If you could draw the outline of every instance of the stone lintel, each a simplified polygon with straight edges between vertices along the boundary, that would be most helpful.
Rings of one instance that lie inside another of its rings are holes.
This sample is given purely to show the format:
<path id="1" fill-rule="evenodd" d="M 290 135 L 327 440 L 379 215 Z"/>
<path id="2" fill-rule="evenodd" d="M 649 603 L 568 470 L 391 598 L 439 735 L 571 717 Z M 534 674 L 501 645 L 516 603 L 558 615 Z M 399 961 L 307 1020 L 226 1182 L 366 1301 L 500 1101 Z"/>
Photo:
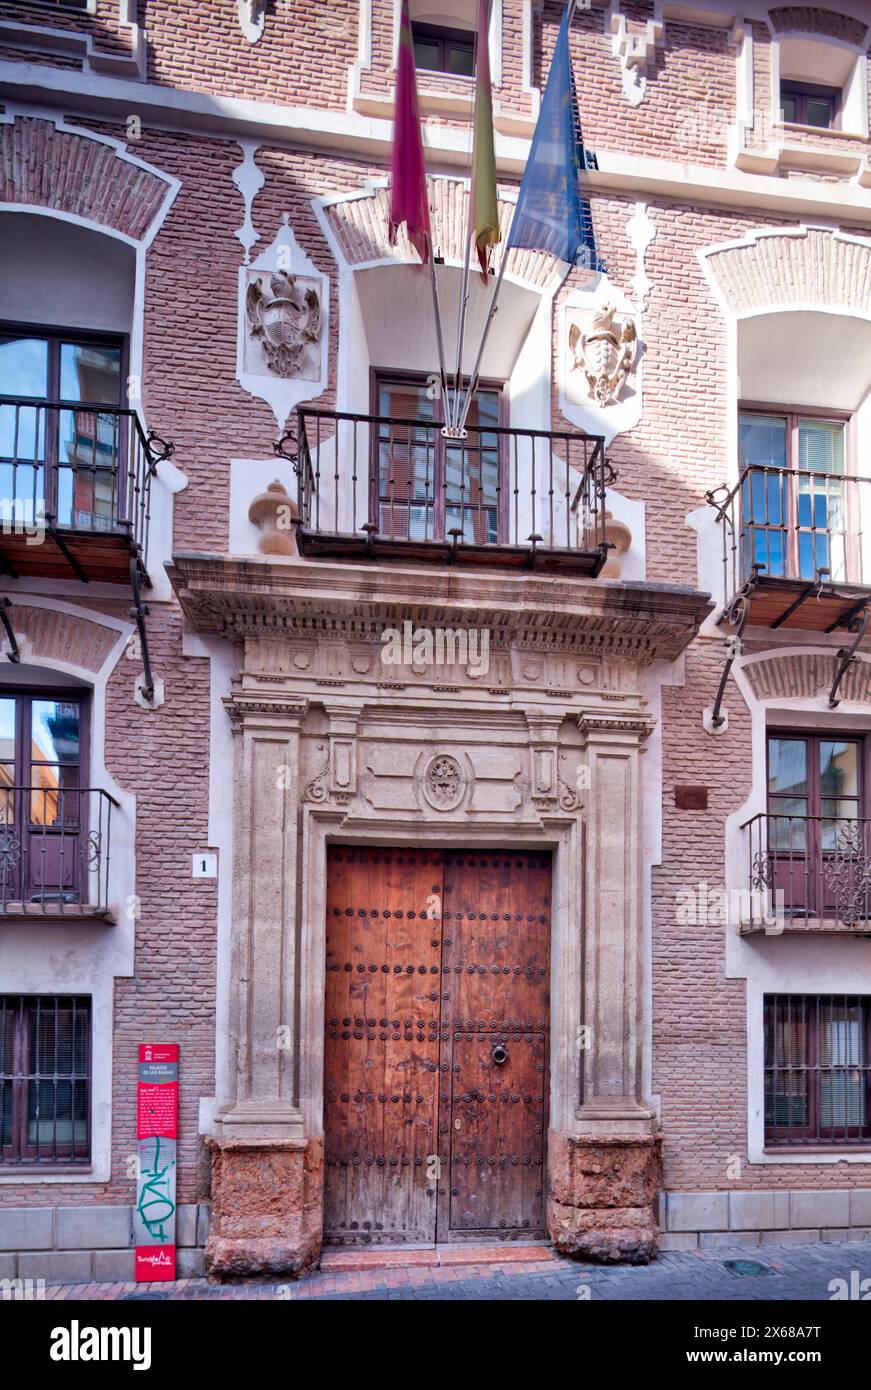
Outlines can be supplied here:
<path id="1" fill-rule="evenodd" d="M 187 619 L 197 631 L 238 639 L 251 636 L 283 637 L 305 630 L 312 636 L 321 626 L 350 640 L 372 639 L 387 625 L 397 626 L 411 616 L 418 625 L 488 627 L 495 641 L 542 642 L 555 649 L 600 653 L 646 664 L 657 658 L 675 659 L 693 639 L 711 607 L 709 596 L 684 585 L 583 579 L 537 573 L 495 572 L 489 569 L 462 571 L 449 566 L 357 565 L 295 558 L 237 558 L 215 554 L 177 553 L 167 569 Z"/>

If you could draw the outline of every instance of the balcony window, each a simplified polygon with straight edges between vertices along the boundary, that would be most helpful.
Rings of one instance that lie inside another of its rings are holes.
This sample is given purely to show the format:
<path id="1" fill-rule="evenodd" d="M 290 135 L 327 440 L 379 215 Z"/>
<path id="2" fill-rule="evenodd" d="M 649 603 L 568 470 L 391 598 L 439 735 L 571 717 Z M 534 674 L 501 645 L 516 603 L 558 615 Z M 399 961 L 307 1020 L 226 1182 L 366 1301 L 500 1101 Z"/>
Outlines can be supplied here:
<path id="1" fill-rule="evenodd" d="M 90 1156 L 91 1018 L 90 999 L 76 996 L 0 996 L 0 1164 L 66 1165 L 87 1162 Z"/>
<path id="2" fill-rule="evenodd" d="M 788 927 L 803 926 L 829 930 L 863 927 L 871 915 L 871 861 L 869 857 L 868 776 L 868 752 L 865 739 L 832 733 L 808 733 L 788 730 L 770 732 L 767 743 L 768 811 L 748 821 L 751 890 L 780 895 Z"/>
<path id="3" fill-rule="evenodd" d="M 848 581 L 855 569 L 857 557 L 851 551 L 848 513 L 851 505 L 845 476 L 846 420 L 804 415 L 744 411 L 739 418 L 739 450 L 742 479 L 741 497 L 742 563 L 746 574 L 756 563 L 767 576 L 814 580 L 822 570 L 829 580 Z"/>
<path id="4" fill-rule="evenodd" d="M 412 33 L 416 67 L 423 70 L 461 77 L 472 77 L 474 73 L 474 57 L 475 35 L 471 30 L 458 29 L 423 23 L 412 22 Z"/>
<path id="5" fill-rule="evenodd" d="M 81 686 L 38 691 L 0 687 L 0 913 L 9 916 L 107 916 L 110 812 L 117 804 L 107 792 L 88 787 L 88 691 Z"/>
<path id="6" fill-rule="evenodd" d="M 504 459 L 498 429 L 502 421 L 503 387 L 495 385 L 478 387 L 466 420 L 467 439 L 454 443 L 440 434 L 444 420 L 443 399 L 426 379 L 380 376 L 377 381 L 378 401 L 377 459 L 373 461 L 373 473 L 377 467 L 377 513 L 379 529 L 392 537 L 415 540 L 446 539 L 455 535 L 466 542 L 493 544 L 503 540 L 507 521 L 501 504 L 504 493 Z"/>
<path id="7" fill-rule="evenodd" d="M 786 123 L 817 127 L 823 129 L 838 129 L 843 92 L 838 88 L 784 80 L 780 87 L 781 119 Z"/>
<path id="8" fill-rule="evenodd" d="M 472 401 L 461 439 L 443 433 L 445 417 L 436 376 L 391 371 L 373 375 L 372 414 L 299 407 L 297 417 L 298 514 L 296 536 L 300 554 L 323 557 L 415 561 L 548 569 L 597 576 L 607 556 L 605 500 L 607 471 L 603 438 L 572 431 L 545 431 L 503 424 L 506 402 L 502 386 L 484 381 Z"/>
<path id="9" fill-rule="evenodd" d="M 766 1146 L 839 1145 L 866 1144 L 871 1137 L 871 1067 L 868 1060 L 871 1037 L 871 998 L 864 996 L 834 995 L 774 995 L 764 998 L 765 1138 Z"/>
<path id="10" fill-rule="evenodd" d="M 117 518 L 118 460 L 122 437 L 119 410 L 123 403 L 123 344 L 119 341 L 26 333 L 5 333 L 0 336 L 0 496 L 13 504 L 16 517 L 29 523 L 47 516 L 60 525 L 109 530 Z M 112 413 L 100 411 L 100 406 L 113 407 Z"/>

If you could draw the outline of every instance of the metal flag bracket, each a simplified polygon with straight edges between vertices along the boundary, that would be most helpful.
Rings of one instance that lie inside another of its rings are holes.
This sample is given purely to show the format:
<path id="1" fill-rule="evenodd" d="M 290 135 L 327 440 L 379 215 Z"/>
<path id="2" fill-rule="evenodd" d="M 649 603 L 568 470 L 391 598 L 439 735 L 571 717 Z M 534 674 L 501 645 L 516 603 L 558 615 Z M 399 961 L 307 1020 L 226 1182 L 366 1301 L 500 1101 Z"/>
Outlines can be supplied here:
<path id="1" fill-rule="evenodd" d="M 20 663 L 20 651 L 9 614 L 12 603 L 10 598 L 4 596 L 0 601 L 0 621 L 4 627 L 9 647 L 7 655 L 9 661 L 16 664 Z"/>
<path id="2" fill-rule="evenodd" d="M 828 699 L 829 707 L 833 709 L 839 705 L 840 701 L 838 690 L 848 670 L 857 659 L 857 651 L 866 633 L 871 615 L 871 609 L 867 606 L 847 620 L 844 625 L 848 631 L 857 634 L 849 647 L 839 649 L 837 654 L 839 662 Z"/>
<path id="3" fill-rule="evenodd" d="M 143 603 L 141 596 L 138 557 L 133 553 L 130 562 L 130 571 L 133 606 L 129 614 L 136 622 L 140 642 L 144 679 L 139 688 L 145 700 L 150 703 L 154 700 L 155 688 L 151 665 L 147 631 L 145 619 L 149 612 L 148 605 Z"/>
<path id="4" fill-rule="evenodd" d="M 725 716 L 720 712 L 727 682 L 734 662 L 741 654 L 741 641 L 750 615 L 751 601 L 749 592 L 741 592 L 718 620 L 731 624 L 737 624 L 737 630 L 732 636 L 726 639 L 726 660 L 710 717 L 711 728 L 717 730 L 725 724 Z"/>

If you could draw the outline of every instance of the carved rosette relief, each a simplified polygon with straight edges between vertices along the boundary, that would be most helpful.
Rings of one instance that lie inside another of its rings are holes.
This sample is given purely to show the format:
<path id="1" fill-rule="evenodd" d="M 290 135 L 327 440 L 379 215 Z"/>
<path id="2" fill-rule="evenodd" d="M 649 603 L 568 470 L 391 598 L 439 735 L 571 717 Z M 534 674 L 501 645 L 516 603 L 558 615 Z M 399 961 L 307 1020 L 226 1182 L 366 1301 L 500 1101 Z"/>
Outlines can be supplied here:
<path id="1" fill-rule="evenodd" d="M 465 792 L 466 780 L 461 764 L 453 755 L 440 753 L 431 758 L 424 770 L 421 786 L 424 797 L 433 808 L 440 811 L 452 811 L 459 805 Z"/>

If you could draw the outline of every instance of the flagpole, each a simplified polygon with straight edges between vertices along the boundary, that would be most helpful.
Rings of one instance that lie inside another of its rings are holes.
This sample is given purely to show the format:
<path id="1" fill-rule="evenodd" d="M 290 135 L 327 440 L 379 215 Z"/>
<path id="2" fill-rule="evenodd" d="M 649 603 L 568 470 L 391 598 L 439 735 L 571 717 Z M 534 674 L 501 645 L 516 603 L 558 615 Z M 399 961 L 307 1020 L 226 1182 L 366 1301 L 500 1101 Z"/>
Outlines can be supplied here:
<path id="1" fill-rule="evenodd" d="M 456 366 L 454 381 L 454 403 L 450 415 L 452 429 L 458 428 L 462 374 L 462 362 L 470 269 L 474 191 L 474 137 L 476 132 L 479 92 L 476 80 L 472 127 L 473 136 L 470 157 L 470 179 L 467 209 L 464 259 L 459 308 Z M 476 72 L 478 60 L 477 44 L 480 39 L 479 33 L 476 40 L 475 59 Z M 488 12 L 488 33 L 489 31 L 489 10 Z"/>
<path id="2" fill-rule="evenodd" d="M 505 244 L 500 261 L 500 266 L 489 309 L 470 381 L 469 387 L 464 398 L 462 410 L 458 417 L 455 428 L 459 433 L 464 428 L 465 422 L 478 381 L 483 356 L 492 322 L 497 310 L 497 303 L 506 267 L 509 250 L 509 246 Z"/>
<path id="3" fill-rule="evenodd" d="M 462 356 L 464 341 L 466 312 L 468 300 L 472 231 L 470 224 L 472 212 L 472 189 L 470 181 L 469 196 L 469 208 L 467 218 L 465 250 L 460 297 L 456 365 L 454 381 L 454 403 L 450 415 L 452 426 L 456 429 L 455 416 L 459 415 L 461 384 Z"/>
<path id="4" fill-rule="evenodd" d="M 428 239 L 429 264 L 433 301 L 434 314 L 442 391 L 446 410 L 449 404 L 449 390 L 446 366 L 442 324 L 434 255 L 433 239 L 431 233 Z"/>
<path id="5" fill-rule="evenodd" d="M 459 433 L 464 427 L 473 395 L 477 385 L 484 352 L 491 325 L 497 309 L 497 303 L 507 263 L 510 246 L 510 235 L 503 247 L 499 271 L 486 321 L 484 327 L 469 387 L 464 398 L 462 410 L 459 414 L 454 427 Z M 570 28 L 578 0 L 569 0 L 566 28 Z"/>

